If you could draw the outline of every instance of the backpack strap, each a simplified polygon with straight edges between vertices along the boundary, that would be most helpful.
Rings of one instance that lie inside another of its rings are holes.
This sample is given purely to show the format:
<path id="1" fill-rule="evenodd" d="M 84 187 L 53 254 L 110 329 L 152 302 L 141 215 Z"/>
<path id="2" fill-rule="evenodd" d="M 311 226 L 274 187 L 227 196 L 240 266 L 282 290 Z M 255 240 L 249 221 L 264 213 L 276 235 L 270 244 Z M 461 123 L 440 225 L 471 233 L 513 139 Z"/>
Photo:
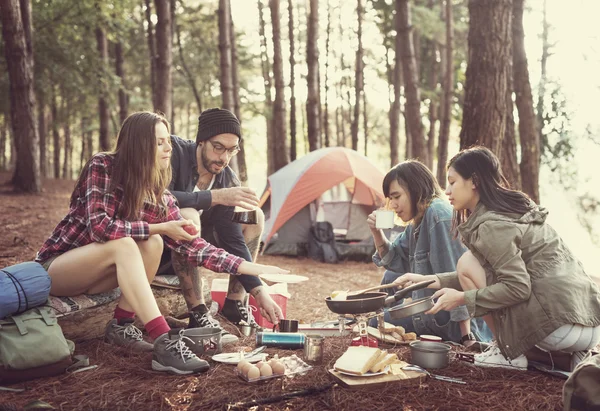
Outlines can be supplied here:
<path id="1" fill-rule="evenodd" d="M 15 324 L 18 330 L 21 335 L 26 335 L 28 332 L 26 325 L 22 318 L 19 316 L 11 316 L 11 317 Z"/>
<path id="2" fill-rule="evenodd" d="M 38 309 L 38 310 L 47 326 L 57 325 L 57 320 L 55 316 L 51 315 L 51 312 L 47 309 L 43 307 Z"/>

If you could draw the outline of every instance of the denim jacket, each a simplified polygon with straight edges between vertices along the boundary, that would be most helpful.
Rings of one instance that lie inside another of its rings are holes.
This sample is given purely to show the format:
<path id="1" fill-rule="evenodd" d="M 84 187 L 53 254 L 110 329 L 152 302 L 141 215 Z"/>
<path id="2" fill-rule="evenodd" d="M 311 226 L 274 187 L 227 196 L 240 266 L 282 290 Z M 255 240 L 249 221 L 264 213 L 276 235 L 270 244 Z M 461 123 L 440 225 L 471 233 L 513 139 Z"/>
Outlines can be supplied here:
<path id="1" fill-rule="evenodd" d="M 397 273 L 414 273 L 426 275 L 431 275 L 455 270 L 457 261 L 466 250 L 459 240 L 453 239 L 451 233 L 452 207 L 444 200 L 438 198 L 433 200 L 427 209 L 419 226 L 416 228 L 410 223 L 401 234 L 392 243 L 387 254 L 382 259 L 377 252 L 373 255 L 373 260 L 376 265 Z M 460 306 L 450 312 L 451 320 L 457 322 L 469 319 L 470 316 L 465 306 Z M 434 290 L 430 289 L 423 289 L 412 292 L 412 299 L 422 298 L 433 294 Z"/>

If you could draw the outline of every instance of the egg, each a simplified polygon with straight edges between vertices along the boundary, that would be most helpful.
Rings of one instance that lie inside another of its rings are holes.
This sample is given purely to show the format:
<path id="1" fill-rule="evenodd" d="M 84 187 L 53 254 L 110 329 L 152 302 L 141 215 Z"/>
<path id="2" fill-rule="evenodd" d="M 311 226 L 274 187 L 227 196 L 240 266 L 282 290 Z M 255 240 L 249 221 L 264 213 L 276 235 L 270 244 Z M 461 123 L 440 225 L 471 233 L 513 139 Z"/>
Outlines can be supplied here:
<path id="1" fill-rule="evenodd" d="M 260 369 L 260 375 L 266 377 L 273 375 L 273 373 L 272 369 L 270 365 L 265 363 Z"/>
<path id="2" fill-rule="evenodd" d="M 249 368 L 254 367 L 254 365 L 250 363 L 246 363 L 242 369 L 242 373 L 243 375 L 247 375 Z"/>
<path id="3" fill-rule="evenodd" d="M 264 361 L 260 361 L 256 363 L 255 366 L 260 369 L 266 364 Z"/>
<path id="4" fill-rule="evenodd" d="M 252 365 L 248 368 L 247 372 L 247 376 L 248 380 L 254 380 L 259 378 L 261 374 L 260 370 L 255 366 Z"/>
<path id="5" fill-rule="evenodd" d="M 272 366 L 272 370 L 275 375 L 284 375 L 285 373 L 285 368 L 284 364 L 278 361 L 276 361 Z"/>
<path id="6" fill-rule="evenodd" d="M 239 372 L 243 372 L 243 368 L 244 369 L 246 365 L 251 364 L 246 360 L 244 359 L 237 363 L 237 369 Z"/>

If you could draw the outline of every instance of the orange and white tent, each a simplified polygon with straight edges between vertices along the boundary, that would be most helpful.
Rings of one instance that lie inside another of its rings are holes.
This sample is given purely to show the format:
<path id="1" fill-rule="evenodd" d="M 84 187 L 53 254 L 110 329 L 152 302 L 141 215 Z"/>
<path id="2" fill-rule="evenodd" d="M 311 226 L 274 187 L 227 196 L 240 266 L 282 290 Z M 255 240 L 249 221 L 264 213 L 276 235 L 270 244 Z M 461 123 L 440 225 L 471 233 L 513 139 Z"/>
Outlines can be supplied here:
<path id="1" fill-rule="evenodd" d="M 282 168 L 269 177 L 267 187 L 261 198 L 260 204 L 267 218 L 263 239 L 264 245 L 276 241 L 282 241 L 291 244 L 306 241 L 310 227 L 316 221 L 330 221 L 337 232 L 343 234 L 347 240 L 358 241 L 368 238 L 370 234 L 366 222 L 366 217 L 371 211 L 384 203 L 382 188 L 384 174 L 366 157 L 351 149 L 339 147 L 330 147 L 313 151 Z"/>

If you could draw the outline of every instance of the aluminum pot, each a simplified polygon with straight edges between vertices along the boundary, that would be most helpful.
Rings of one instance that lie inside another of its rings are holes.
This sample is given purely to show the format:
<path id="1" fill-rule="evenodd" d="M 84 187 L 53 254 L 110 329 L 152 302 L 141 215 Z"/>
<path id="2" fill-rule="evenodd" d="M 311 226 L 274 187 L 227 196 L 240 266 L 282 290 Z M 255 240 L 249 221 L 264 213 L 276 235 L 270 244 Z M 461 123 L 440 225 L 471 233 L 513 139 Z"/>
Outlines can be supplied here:
<path id="1" fill-rule="evenodd" d="M 411 302 L 394 307 L 389 310 L 389 314 L 392 319 L 399 319 L 412 316 L 413 315 L 425 312 L 432 308 L 434 305 L 433 298 L 430 296 L 411 301 Z"/>
<path id="2" fill-rule="evenodd" d="M 451 350 L 451 346 L 447 344 L 435 342 L 417 341 L 410 342 L 411 359 L 411 363 L 419 366 L 423 368 L 443 368 L 447 366 L 449 362 L 449 351 Z"/>

